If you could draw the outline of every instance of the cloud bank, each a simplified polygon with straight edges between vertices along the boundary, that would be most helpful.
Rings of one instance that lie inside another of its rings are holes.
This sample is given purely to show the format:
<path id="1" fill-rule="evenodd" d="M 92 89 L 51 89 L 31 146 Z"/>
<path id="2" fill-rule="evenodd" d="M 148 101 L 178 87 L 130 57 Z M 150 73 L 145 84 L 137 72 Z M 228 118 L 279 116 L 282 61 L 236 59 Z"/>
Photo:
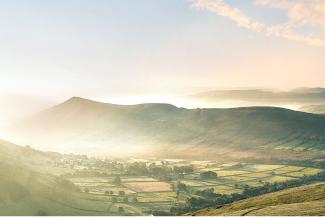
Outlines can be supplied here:
<path id="1" fill-rule="evenodd" d="M 219 16 L 227 17 L 241 27 L 256 32 L 260 32 L 270 36 L 281 37 L 290 40 L 304 43 L 309 45 L 321 47 L 325 47 L 325 1 L 321 0 L 298 0 L 294 1 L 286 0 L 255 0 L 254 3 L 257 6 L 262 6 L 286 11 L 288 19 L 286 23 L 274 25 L 267 25 L 257 20 L 255 20 L 238 9 L 231 6 L 224 0 L 192 0 L 192 3 L 195 8 L 207 10 L 214 13 Z M 315 28 L 321 32 L 321 38 L 308 33 L 298 33 L 297 29 L 305 27 Z"/>

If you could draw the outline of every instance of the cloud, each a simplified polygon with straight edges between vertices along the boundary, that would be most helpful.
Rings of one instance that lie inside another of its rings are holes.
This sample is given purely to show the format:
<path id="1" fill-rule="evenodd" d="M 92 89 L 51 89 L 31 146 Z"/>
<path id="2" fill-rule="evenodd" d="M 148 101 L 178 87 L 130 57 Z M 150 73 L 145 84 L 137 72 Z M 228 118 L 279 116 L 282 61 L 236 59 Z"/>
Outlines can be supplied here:
<path id="1" fill-rule="evenodd" d="M 205 9 L 215 13 L 220 16 L 227 17 L 234 21 L 235 22 L 241 27 L 242 27 L 253 30 L 254 31 L 262 31 L 263 27 L 263 25 L 258 22 L 253 21 L 248 17 L 243 14 L 242 14 L 240 10 L 236 8 L 233 8 L 228 5 L 222 0 L 213 0 L 215 1 L 207 0 L 195 0 L 192 2 L 194 2 L 193 6 L 194 6 L 201 9 Z"/>
<path id="2" fill-rule="evenodd" d="M 279 9 L 283 9 L 287 11 L 288 19 L 289 19 L 288 23 L 295 25 L 307 25 L 318 26 L 324 28 L 325 26 L 325 1 L 313 0 L 304 1 L 298 0 L 294 1 L 282 0 L 255 0 L 255 5 L 267 6 L 273 8 Z"/>
<path id="3" fill-rule="evenodd" d="M 195 8 L 207 10 L 221 16 L 226 17 L 235 22 L 239 26 L 255 32 L 261 32 L 267 35 L 285 38 L 293 41 L 302 42 L 309 45 L 321 47 L 325 47 L 325 38 L 317 37 L 310 34 L 306 34 L 298 33 L 297 29 L 307 27 L 317 28 L 321 32 L 321 36 L 325 36 L 325 1 L 315 0 L 298 0 L 294 1 L 284 0 L 254 0 L 255 5 L 268 7 L 276 9 L 284 10 L 287 14 L 288 19 L 286 23 L 275 25 L 266 25 L 259 21 L 255 20 L 249 16 L 243 13 L 237 8 L 231 6 L 224 0 L 192 0 L 193 5 Z"/>

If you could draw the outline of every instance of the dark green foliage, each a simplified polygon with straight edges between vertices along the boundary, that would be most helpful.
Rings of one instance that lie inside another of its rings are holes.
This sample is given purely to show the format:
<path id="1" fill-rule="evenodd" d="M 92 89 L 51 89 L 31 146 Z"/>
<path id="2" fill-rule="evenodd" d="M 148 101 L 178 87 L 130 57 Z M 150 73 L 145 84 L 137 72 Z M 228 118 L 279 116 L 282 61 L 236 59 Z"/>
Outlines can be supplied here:
<path id="1" fill-rule="evenodd" d="M 126 167 L 126 174 L 129 175 L 146 175 L 148 174 L 148 170 L 146 164 L 142 162 L 133 162 L 135 163 L 128 164 Z"/>
<path id="2" fill-rule="evenodd" d="M 156 210 L 152 212 L 152 215 L 155 216 L 170 216 L 170 213 L 168 212 Z"/>
<path id="3" fill-rule="evenodd" d="M 111 199 L 112 203 L 116 203 L 117 201 L 117 199 L 114 195 Z"/>
<path id="4" fill-rule="evenodd" d="M 216 173 L 212 171 L 206 171 L 201 173 L 200 172 L 200 177 L 203 179 L 213 179 L 217 178 L 217 173 Z"/>
<path id="5" fill-rule="evenodd" d="M 120 186 L 122 182 L 121 183 L 121 178 L 118 176 L 116 176 L 113 181 L 113 182 L 115 185 Z"/>
<path id="6" fill-rule="evenodd" d="M 173 171 L 177 174 L 188 174 L 193 172 L 194 170 L 194 166 L 192 165 L 188 165 L 184 166 L 175 166 L 173 167 Z"/>
<path id="7" fill-rule="evenodd" d="M 187 186 L 183 183 L 179 181 L 178 180 L 176 187 L 179 191 L 187 191 Z"/>
<path id="8" fill-rule="evenodd" d="M 47 212 L 43 211 L 44 210 L 39 210 L 36 214 L 36 216 L 48 216 Z"/>
<path id="9" fill-rule="evenodd" d="M 209 205 L 211 205 L 211 201 L 205 199 L 200 197 L 191 197 L 186 199 L 186 202 L 188 206 L 191 210 L 194 209 L 196 209 L 208 206 Z"/>
<path id="10" fill-rule="evenodd" d="M 118 207 L 118 212 L 122 214 L 126 212 L 125 211 L 123 207 Z"/>
<path id="11" fill-rule="evenodd" d="M 214 189 L 212 188 L 206 188 L 208 189 L 200 190 L 202 191 L 198 190 L 195 193 L 200 196 L 202 196 L 208 198 L 220 197 L 222 195 L 214 193 Z"/>

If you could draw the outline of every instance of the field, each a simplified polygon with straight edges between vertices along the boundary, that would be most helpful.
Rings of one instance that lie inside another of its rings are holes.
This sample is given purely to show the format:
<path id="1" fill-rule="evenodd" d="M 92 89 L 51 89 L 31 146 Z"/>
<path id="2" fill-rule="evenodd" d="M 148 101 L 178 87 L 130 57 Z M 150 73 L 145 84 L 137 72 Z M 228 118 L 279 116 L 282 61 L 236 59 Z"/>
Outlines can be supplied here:
<path id="1" fill-rule="evenodd" d="M 254 187 L 261 186 L 266 183 L 285 182 L 285 181 L 298 179 L 305 176 L 314 175 L 323 171 L 320 169 L 285 165 L 251 164 L 234 162 L 224 163 L 205 161 L 163 160 L 168 162 L 168 167 L 192 165 L 194 169 L 191 173 L 188 173 L 176 180 L 166 181 L 147 176 L 120 176 L 121 184 L 114 183 L 115 176 L 111 175 L 104 177 L 73 177 L 68 179 L 81 189 L 86 199 L 97 200 L 110 204 L 109 208 L 112 212 L 116 212 L 123 207 L 123 213 L 132 215 L 147 214 L 154 210 L 164 211 L 168 212 L 173 205 L 178 204 L 186 204 L 186 198 L 193 196 L 191 192 L 195 190 L 213 189 L 215 193 L 222 194 L 227 194 L 242 193 L 246 186 Z M 213 170 L 217 174 L 217 178 L 211 179 L 201 178 L 200 173 Z M 188 190 L 187 192 L 176 193 L 174 186 L 178 183 L 185 184 Z"/>
<path id="2" fill-rule="evenodd" d="M 320 183 L 318 184 L 306 185 L 291 189 L 286 189 L 278 192 L 266 194 L 261 196 L 250 198 L 232 203 L 216 208 L 213 207 L 200 210 L 189 214 L 197 216 L 243 216 L 249 213 L 250 216 L 307 216 L 305 215 L 322 216 L 325 212 L 325 183 Z"/>
<path id="3" fill-rule="evenodd" d="M 171 191 L 171 185 L 167 183 L 163 182 L 145 182 L 139 181 L 137 182 L 133 182 L 125 184 L 128 188 L 133 190 L 139 193 L 140 192 L 160 192 Z"/>

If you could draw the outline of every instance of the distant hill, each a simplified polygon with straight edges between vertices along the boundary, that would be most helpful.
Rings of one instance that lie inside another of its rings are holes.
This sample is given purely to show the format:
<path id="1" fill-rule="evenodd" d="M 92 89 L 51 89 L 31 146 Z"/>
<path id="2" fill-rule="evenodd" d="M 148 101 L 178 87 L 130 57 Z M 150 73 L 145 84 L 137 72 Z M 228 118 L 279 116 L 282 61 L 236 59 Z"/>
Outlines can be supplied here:
<path id="1" fill-rule="evenodd" d="M 222 104 L 239 105 L 245 106 L 260 105 L 277 105 L 281 106 L 286 105 L 297 105 L 320 104 L 325 103 L 325 88 L 301 88 L 288 91 L 277 91 L 258 89 L 244 89 L 222 90 L 209 91 L 191 95 L 183 98 L 190 99 L 196 101 L 206 102 L 207 105 L 217 105 Z"/>
<path id="2" fill-rule="evenodd" d="M 22 121 L 8 130 L 7 136 L 10 140 L 20 144 L 28 144 L 38 148 L 60 151 L 76 151 L 91 154 L 109 154 L 121 156 L 128 153 L 132 155 L 154 153 L 183 156 L 191 155 L 198 156 L 203 156 L 227 153 L 234 156 L 265 150 L 271 156 L 270 150 L 282 150 L 277 155 L 286 154 L 286 150 L 298 151 L 305 150 L 318 152 L 325 149 L 325 117 L 317 115 L 273 107 L 249 107 L 226 109 L 190 109 L 178 108 L 172 105 L 163 104 L 116 105 L 102 103 L 75 97 L 65 102 Z M 305 151 L 304 156 L 308 156 Z"/>
<path id="3" fill-rule="evenodd" d="M 211 208 L 207 208 L 188 215 L 207 216 L 215 216 L 219 215 L 226 216 L 265 216 L 317 216 L 324 215 L 325 211 L 325 184 L 314 184 L 283 190 L 278 192 L 266 194 L 261 196 L 251 198 L 236 202 L 221 207 Z"/>
<path id="4" fill-rule="evenodd" d="M 319 114 L 325 114 L 325 105 L 305 105 L 307 106 L 303 106 L 300 108 L 298 109 L 301 111 L 312 113 Z"/>

